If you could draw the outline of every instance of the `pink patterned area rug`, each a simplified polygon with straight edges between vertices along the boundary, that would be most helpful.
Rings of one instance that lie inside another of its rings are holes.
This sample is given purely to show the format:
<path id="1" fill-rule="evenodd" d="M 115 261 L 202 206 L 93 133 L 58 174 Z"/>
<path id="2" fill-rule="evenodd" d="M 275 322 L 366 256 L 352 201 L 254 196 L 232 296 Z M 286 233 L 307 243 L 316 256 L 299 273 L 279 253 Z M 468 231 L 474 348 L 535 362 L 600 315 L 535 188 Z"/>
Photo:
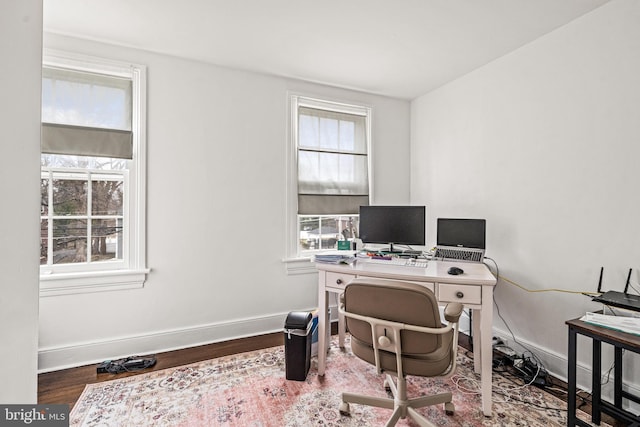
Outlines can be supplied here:
<path id="1" fill-rule="evenodd" d="M 174 368 L 137 375 L 100 383 L 87 385 L 70 414 L 70 426 L 86 426 L 240 426 L 244 427 L 319 426 L 380 426 L 386 423 L 392 411 L 352 404 L 350 417 L 339 414 L 342 390 L 386 397 L 382 376 L 377 375 L 374 367 L 360 360 L 351 353 L 348 343 L 345 349 L 340 349 L 335 338 L 331 344 L 325 377 L 318 376 L 313 364 L 305 382 L 285 380 L 285 351 L 283 346 L 229 356 Z M 497 373 L 493 377 L 493 417 L 485 418 L 481 411 L 481 399 L 477 391 L 479 379 L 473 372 L 473 361 L 459 351 L 457 375 L 447 380 L 408 377 L 409 397 L 452 390 L 456 413 L 447 417 L 442 405 L 418 410 L 437 426 L 523 426 L 546 427 L 566 425 L 566 403 L 535 387 L 521 387 Z M 399 425 L 416 425 L 408 420 L 400 420 Z M 580 413 L 581 419 L 588 420 L 585 414 Z"/>

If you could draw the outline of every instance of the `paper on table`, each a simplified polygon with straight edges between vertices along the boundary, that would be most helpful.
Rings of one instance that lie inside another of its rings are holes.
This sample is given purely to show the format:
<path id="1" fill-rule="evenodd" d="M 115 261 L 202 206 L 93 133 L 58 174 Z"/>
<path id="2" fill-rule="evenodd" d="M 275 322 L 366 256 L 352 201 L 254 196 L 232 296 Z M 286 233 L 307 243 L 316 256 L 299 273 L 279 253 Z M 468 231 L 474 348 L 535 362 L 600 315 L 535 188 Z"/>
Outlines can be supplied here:
<path id="1" fill-rule="evenodd" d="M 588 323 L 636 335 L 640 335 L 640 318 L 608 315 L 587 312 L 580 320 L 582 320 Z"/>
<path id="2" fill-rule="evenodd" d="M 355 261 L 355 257 L 354 252 L 350 251 L 337 251 L 335 252 L 329 252 L 315 255 L 314 260 L 315 262 L 335 264 L 350 264 Z"/>

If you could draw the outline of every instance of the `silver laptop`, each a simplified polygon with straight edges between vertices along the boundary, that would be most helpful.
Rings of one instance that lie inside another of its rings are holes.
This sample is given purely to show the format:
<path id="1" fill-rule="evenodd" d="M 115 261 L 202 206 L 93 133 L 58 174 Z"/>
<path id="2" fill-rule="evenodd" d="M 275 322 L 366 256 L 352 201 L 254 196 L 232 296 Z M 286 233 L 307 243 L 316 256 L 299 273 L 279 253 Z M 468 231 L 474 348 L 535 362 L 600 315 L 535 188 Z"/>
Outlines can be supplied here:
<path id="1" fill-rule="evenodd" d="M 485 253 L 486 227 L 486 219 L 437 218 L 437 243 L 434 258 L 438 259 L 471 262 L 483 262 Z"/>

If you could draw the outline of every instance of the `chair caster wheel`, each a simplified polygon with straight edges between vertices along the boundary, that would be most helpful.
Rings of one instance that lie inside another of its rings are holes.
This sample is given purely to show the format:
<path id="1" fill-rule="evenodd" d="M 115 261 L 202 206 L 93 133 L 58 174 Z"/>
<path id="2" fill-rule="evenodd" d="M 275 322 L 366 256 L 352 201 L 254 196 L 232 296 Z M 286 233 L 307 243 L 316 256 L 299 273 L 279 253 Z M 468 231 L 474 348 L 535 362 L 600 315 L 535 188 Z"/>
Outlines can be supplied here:
<path id="1" fill-rule="evenodd" d="M 350 408 L 349 403 L 346 403 L 344 402 L 340 404 L 339 409 L 340 414 L 345 416 L 349 416 L 350 414 Z"/>
<path id="2" fill-rule="evenodd" d="M 450 416 L 454 415 L 455 411 L 455 407 L 453 403 L 449 402 L 445 403 L 445 411 L 446 415 Z"/>

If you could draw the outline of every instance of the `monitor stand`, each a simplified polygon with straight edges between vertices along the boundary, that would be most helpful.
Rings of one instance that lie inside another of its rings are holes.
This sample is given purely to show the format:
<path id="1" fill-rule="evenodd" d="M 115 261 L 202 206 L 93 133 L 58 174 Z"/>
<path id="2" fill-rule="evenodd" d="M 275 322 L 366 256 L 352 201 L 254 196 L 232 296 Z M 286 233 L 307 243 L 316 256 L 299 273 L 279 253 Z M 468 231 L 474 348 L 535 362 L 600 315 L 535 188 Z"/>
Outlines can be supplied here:
<path id="1" fill-rule="evenodd" d="M 383 251 L 390 254 L 399 254 L 403 253 L 403 250 L 394 250 L 394 248 L 393 243 L 389 243 L 389 247 L 388 251 Z"/>

